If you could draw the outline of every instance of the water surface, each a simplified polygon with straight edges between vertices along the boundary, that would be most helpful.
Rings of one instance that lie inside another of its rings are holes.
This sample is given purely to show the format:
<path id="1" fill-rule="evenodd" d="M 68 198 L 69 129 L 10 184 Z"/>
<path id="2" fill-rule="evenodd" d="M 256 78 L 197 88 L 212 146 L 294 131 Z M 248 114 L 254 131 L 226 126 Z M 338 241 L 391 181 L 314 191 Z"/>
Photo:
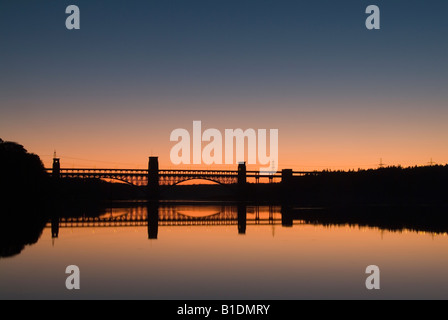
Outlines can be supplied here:
<path id="1" fill-rule="evenodd" d="M 288 217 L 280 206 L 238 206 L 234 204 L 200 204 L 171 203 L 152 206 L 137 204 L 116 206 L 105 210 L 98 218 L 62 218 L 49 221 L 35 244 L 28 245 L 18 254 L 0 259 L 0 299 L 24 298 L 153 299 L 377 299 L 448 299 L 448 238 L 446 233 L 404 230 L 390 231 L 375 227 L 340 224 L 336 225 L 315 223 L 311 224 L 299 219 Z M 69 291 L 65 287 L 65 267 L 75 264 L 81 270 L 81 289 Z M 365 286 L 367 265 L 377 265 L 381 272 L 381 290 L 367 290 Z"/>

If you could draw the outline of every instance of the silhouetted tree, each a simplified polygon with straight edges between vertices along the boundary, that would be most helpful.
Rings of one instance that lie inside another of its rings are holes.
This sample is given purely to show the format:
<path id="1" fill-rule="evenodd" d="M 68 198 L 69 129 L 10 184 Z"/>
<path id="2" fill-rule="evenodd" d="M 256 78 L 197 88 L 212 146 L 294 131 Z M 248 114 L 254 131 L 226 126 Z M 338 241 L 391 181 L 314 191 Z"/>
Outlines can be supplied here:
<path id="1" fill-rule="evenodd" d="M 48 179 L 43 165 L 40 159 L 37 155 L 30 153 L 21 145 L 14 142 L 8 142 L 0 139 L 0 199 L 3 206 L 19 201 L 21 205 L 28 204 L 33 201 L 38 200 L 45 196 L 46 192 Z"/>
<path id="2" fill-rule="evenodd" d="M 40 159 L 37 155 L 29 153 L 22 145 L 12 142 L 6 142 L 0 138 L 0 215 L 2 222 L 0 225 L 0 257 L 8 257 L 13 256 L 21 252 L 25 245 L 33 244 L 37 241 L 41 234 L 46 222 L 45 212 L 43 208 L 48 192 L 48 178 L 43 165 Z"/>

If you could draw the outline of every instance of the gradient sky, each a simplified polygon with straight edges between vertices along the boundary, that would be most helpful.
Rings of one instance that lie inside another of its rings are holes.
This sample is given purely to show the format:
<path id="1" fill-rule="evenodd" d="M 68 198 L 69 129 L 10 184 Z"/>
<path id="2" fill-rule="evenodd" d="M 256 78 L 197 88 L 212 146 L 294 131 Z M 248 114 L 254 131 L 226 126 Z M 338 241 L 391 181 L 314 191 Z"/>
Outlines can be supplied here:
<path id="1" fill-rule="evenodd" d="M 52 152 L 56 149 L 64 167 L 146 167 L 148 155 L 158 155 L 162 167 L 176 167 L 170 163 L 169 152 L 174 143 L 169 140 L 170 132 L 177 128 L 192 129 L 192 120 L 201 120 L 205 128 L 279 128 L 279 167 L 309 170 L 329 168 L 340 169 L 376 167 L 381 159 L 388 165 L 425 165 L 432 159 L 438 163 L 448 163 L 448 4 L 447 0 L 327 1 L 242 0 L 78 1 L 38 1 L 2 0 L 0 6 L 0 138 L 21 143 L 31 152 L 37 153 L 47 166 L 51 164 Z M 365 27 L 365 8 L 372 3 L 380 7 L 382 29 L 369 31 Z M 81 12 L 81 30 L 65 29 L 65 8 L 72 3 L 78 5 Z"/>

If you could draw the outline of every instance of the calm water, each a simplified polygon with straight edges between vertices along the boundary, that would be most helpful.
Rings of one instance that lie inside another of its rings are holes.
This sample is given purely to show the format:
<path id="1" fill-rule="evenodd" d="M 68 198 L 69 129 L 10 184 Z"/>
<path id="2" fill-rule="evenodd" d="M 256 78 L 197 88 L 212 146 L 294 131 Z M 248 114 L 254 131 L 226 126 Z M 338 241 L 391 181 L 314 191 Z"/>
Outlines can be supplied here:
<path id="1" fill-rule="evenodd" d="M 294 299 L 348 298 L 375 299 L 381 298 L 418 299 L 432 298 L 448 300 L 448 236 L 444 233 L 429 233 L 404 230 L 400 232 L 381 230 L 377 228 L 340 225 L 307 224 L 300 220 L 285 218 L 279 206 L 241 206 L 210 204 L 163 204 L 157 207 L 143 205 L 109 208 L 98 218 L 72 219 L 54 219 L 46 225 L 36 244 L 26 245 L 21 252 L 11 257 L 0 259 L 0 299 L 33 298 L 176 299 Z M 75 264 L 81 269 L 81 289 L 69 291 L 65 287 L 65 267 Z M 378 265 L 381 271 L 381 290 L 367 290 L 365 286 L 365 270 L 368 265 Z"/>

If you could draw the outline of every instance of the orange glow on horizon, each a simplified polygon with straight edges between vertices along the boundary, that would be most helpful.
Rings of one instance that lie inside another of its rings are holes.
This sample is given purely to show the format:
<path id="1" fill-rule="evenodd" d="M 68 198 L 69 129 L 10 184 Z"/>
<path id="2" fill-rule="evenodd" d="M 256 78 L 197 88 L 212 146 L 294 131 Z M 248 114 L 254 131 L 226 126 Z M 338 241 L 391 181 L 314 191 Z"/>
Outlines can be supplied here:
<path id="1" fill-rule="evenodd" d="M 376 106 L 352 100 L 351 105 L 364 105 L 357 112 L 345 111 L 343 102 L 333 103 L 334 111 L 318 112 L 325 104 L 319 105 L 319 101 L 314 102 L 300 101 L 291 102 L 279 101 L 277 105 L 288 110 L 288 114 L 262 114 L 253 118 L 253 106 L 235 104 L 230 111 L 226 104 L 216 106 L 209 112 L 199 111 L 199 106 L 191 106 L 186 102 L 181 104 L 186 107 L 174 117 L 166 108 L 154 115 L 149 109 L 129 116 L 117 111 L 99 115 L 94 113 L 84 119 L 74 111 L 61 119 L 54 119 L 46 117 L 22 119 L 9 116 L 5 119 L 1 138 L 6 141 L 14 141 L 23 145 L 28 151 L 39 155 L 46 167 L 51 167 L 54 149 L 61 160 L 62 168 L 147 168 L 149 155 L 158 156 L 160 169 L 219 169 L 236 170 L 237 165 L 173 165 L 170 160 L 170 150 L 177 142 L 170 142 L 170 133 L 177 128 L 185 128 L 191 132 L 193 120 L 202 120 L 203 130 L 214 127 L 222 132 L 227 128 L 279 129 L 279 169 L 290 168 L 298 171 L 341 170 L 377 168 L 381 159 L 385 166 L 427 166 L 431 160 L 436 164 L 448 164 L 448 136 L 446 132 L 446 122 L 448 111 L 429 112 L 417 102 L 399 101 L 410 110 L 405 114 L 391 112 L 387 114 L 376 110 Z M 309 105 L 309 112 L 295 111 L 296 105 Z M 271 101 L 259 104 L 260 111 L 269 110 Z M 259 170 L 259 165 L 248 166 L 248 170 Z M 391 101 L 391 108 L 399 102 Z M 237 108 L 238 117 L 233 116 Z M 17 123 L 21 124 L 19 131 Z"/>

